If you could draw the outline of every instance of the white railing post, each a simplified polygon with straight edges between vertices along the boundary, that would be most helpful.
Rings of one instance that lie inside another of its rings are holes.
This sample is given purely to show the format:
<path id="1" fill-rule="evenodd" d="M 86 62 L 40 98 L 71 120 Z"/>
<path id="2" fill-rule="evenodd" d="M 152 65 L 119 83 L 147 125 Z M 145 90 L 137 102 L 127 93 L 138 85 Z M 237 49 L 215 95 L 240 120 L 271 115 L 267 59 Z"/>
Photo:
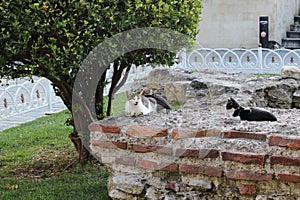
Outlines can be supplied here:
<path id="1" fill-rule="evenodd" d="M 258 50 L 258 63 L 260 72 L 262 72 L 263 68 L 263 58 L 262 47 L 263 46 L 259 45 Z"/>
<path id="2" fill-rule="evenodd" d="M 45 114 L 52 114 L 53 112 L 52 100 L 51 91 L 52 91 L 51 88 L 52 90 L 51 83 L 52 82 L 48 81 L 47 92 L 48 107 L 48 112 Z"/>
<path id="3" fill-rule="evenodd" d="M 187 58 L 187 52 L 186 48 L 182 48 L 181 52 L 179 54 L 179 61 L 181 62 L 183 69 L 187 69 L 188 64 L 187 61 L 188 63 Z"/>

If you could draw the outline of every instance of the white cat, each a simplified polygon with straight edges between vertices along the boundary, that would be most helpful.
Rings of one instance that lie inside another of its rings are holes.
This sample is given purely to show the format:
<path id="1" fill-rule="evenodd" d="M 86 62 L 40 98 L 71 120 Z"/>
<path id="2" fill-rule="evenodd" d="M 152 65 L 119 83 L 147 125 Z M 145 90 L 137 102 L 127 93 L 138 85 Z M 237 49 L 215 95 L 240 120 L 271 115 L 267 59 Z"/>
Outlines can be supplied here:
<path id="1" fill-rule="evenodd" d="M 128 116 L 133 116 L 146 115 L 152 112 L 156 112 L 157 110 L 157 103 L 155 99 L 153 98 L 148 98 L 142 95 L 143 91 L 142 91 L 139 93 L 134 93 L 127 91 L 126 92 L 127 100 L 125 106 L 125 114 Z"/>

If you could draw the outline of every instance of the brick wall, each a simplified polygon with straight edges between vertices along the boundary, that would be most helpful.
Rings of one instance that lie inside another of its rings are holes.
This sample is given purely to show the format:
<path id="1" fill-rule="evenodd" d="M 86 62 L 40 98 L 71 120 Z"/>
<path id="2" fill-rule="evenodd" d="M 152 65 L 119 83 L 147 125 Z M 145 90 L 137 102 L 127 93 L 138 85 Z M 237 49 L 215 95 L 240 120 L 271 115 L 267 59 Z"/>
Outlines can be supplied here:
<path id="1" fill-rule="evenodd" d="M 231 199 L 235 198 L 242 199 L 300 199 L 300 136 L 290 136 L 268 133 L 243 132 L 230 130 L 224 131 L 216 129 L 203 130 L 187 129 L 177 129 L 130 124 L 120 124 L 111 119 L 96 122 L 90 125 L 91 139 L 90 147 L 94 155 L 108 167 L 110 174 L 108 185 L 109 194 L 112 199 L 159 199 L 163 197 L 170 199 Z M 253 148 L 232 149 L 227 145 L 233 142 L 242 146 L 243 143 L 259 145 L 263 150 L 257 151 Z M 203 141 L 208 143 L 214 141 L 214 146 L 203 146 Z"/>

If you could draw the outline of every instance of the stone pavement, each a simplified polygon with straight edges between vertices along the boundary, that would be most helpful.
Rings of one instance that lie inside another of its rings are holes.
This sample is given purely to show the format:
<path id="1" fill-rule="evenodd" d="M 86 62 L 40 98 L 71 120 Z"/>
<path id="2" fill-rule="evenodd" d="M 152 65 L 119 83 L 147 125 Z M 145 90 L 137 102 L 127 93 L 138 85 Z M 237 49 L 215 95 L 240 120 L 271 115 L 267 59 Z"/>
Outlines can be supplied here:
<path id="1" fill-rule="evenodd" d="M 66 108 L 62 101 L 59 101 L 59 102 L 52 104 L 52 111 L 50 114 L 48 106 L 44 107 L 30 111 L 14 115 L 7 118 L 3 119 L 0 120 L 0 132 L 6 129 L 17 126 L 21 124 L 35 120 L 37 118 L 45 116 L 51 114 L 59 112 L 66 109 Z"/>

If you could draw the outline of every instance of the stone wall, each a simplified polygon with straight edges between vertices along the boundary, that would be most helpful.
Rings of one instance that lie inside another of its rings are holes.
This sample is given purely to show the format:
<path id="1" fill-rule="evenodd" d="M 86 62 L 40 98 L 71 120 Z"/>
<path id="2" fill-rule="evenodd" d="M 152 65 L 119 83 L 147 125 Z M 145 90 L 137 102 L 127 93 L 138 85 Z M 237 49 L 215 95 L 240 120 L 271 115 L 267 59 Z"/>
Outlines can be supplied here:
<path id="1" fill-rule="evenodd" d="M 144 116 L 135 117 L 117 116 L 93 123 L 89 126 L 90 134 L 90 148 L 95 157 L 100 160 L 108 167 L 110 174 L 108 185 L 109 196 L 113 199 L 210 199 L 222 200 L 226 199 L 285 200 L 300 200 L 300 109 L 278 109 L 285 105 L 289 108 L 296 103 L 294 94 L 299 92 L 300 81 L 293 79 L 284 79 L 280 77 L 254 76 L 243 75 L 239 73 L 229 74 L 217 72 L 197 72 L 169 71 L 164 69 L 155 71 L 143 80 L 139 80 L 135 87 L 147 87 L 164 94 L 167 86 L 173 84 L 174 93 L 178 96 L 179 91 L 177 85 L 181 85 L 185 87 L 181 95 L 185 97 L 185 105 L 179 110 L 163 111 Z M 243 106 L 252 106 L 259 105 L 265 107 L 279 119 L 275 122 L 253 122 L 243 121 L 232 117 L 224 110 L 228 97 L 233 97 Z M 286 95 L 287 103 L 282 104 L 282 100 Z M 168 80 L 164 83 L 161 79 Z M 170 95 L 166 95 L 168 100 Z"/>
<path id="2" fill-rule="evenodd" d="M 182 128 L 150 125 L 144 122 L 151 121 L 151 116 L 145 116 L 134 118 L 119 116 L 92 123 L 89 127 L 91 139 L 90 146 L 92 153 L 108 167 L 110 174 L 108 186 L 109 196 L 113 199 L 215 199 L 255 199 L 259 200 L 270 199 L 282 199 L 295 200 L 300 198 L 300 134 L 290 135 L 268 132 L 249 132 L 233 130 L 224 130 L 216 128 L 208 129 Z"/>
<path id="3" fill-rule="evenodd" d="M 286 33 L 289 29 L 289 25 L 293 23 L 294 14 L 298 16 L 300 0 L 254 0 L 250 1 L 232 0 L 203 0 L 203 8 L 201 17 L 201 21 L 199 25 L 200 32 L 197 39 L 198 44 L 203 47 L 218 48 L 222 47 L 231 48 L 243 47 L 246 48 L 257 48 L 259 41 L 259 16 L 269 16 L 269 33 L 270 31 L 269 40 L 274 40 L 280 43 L 282 38 L 286 37 Z"/>

